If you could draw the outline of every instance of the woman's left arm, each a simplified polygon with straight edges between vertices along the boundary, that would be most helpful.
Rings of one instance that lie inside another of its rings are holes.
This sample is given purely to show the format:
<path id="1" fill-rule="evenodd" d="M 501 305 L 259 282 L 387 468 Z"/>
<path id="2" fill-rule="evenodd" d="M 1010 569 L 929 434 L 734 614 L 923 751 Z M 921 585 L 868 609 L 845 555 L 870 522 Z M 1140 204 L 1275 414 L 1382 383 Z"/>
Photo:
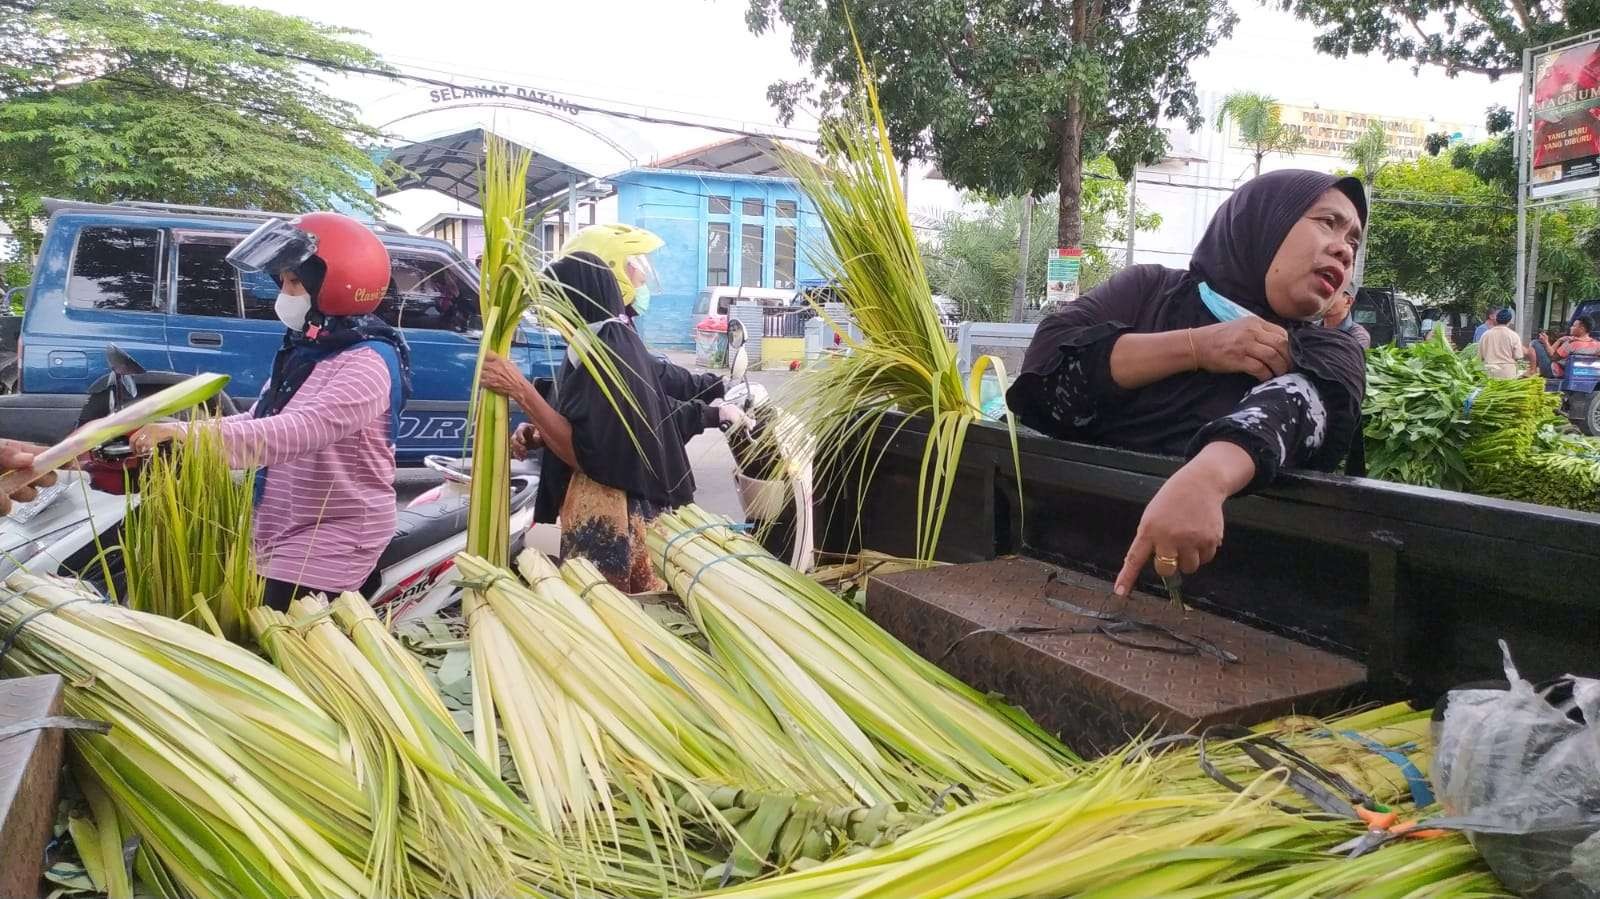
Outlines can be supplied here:
<path id="1" fill-rule="evenodd" d="M 1175 559 L 1181 572 L 1190 573 L 1213 558 L 1223 539 L 1222 503 L 1233 494 L 1270 483 L 1282 467 L 1342 455 L 1343 448 L 1327 446 L 1330 434 L 1328 409 L 1317 386 L 1303 374 L 1293 372 L 1256 385 L 1240 402 L 1233 412 L 1204 426 L 1191 443 L 1192 458 L 1164 484 L 1147 507 L 1114 588 L 1120 596 L 1129 593 L 1143 566 L 1152 556 Z"/>
<path id="2" fill-rule="evenodd" d="M 357 349 L 319 363 L 310 377 L 278 415 L 258 419 L 231 416 L 214 424 L 222 438 L 233 468 L 272 466 L 317 451 L 359 431 L 383 413 L 391 397 L 388 368 L 376 351 Z"/>

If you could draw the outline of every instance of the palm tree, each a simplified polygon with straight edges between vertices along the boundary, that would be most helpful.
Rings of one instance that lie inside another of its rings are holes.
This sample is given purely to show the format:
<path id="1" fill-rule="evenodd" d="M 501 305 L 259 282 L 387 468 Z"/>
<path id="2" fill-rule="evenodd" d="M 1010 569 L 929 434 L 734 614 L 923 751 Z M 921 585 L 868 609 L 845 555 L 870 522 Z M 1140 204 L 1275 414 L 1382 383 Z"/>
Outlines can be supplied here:
<path id="1" fill-rule="evenodd" d="M 1368 207 L 1368 227 L 1370 231 L 1372 215 L 1372 196 L 1375 179 L 1387 163 L 1391 148 L 1385 127 L 1381 121 L 1372 121 L 1367 130 L 1347 148 L 1345 157 L 1356 164 L 1361 176 Z M 1352 282 L 1358 286 L 1363 282 L 1367 251 L 1370 240 L 1363 239 L 1358 251 Z"/>
<path id="2" fill-rule="evenodd" d="M 1269 95 L 1246 91 L 1237 91 L 1227 95 L 1217 113 L 1216 128 L 1221 132 L 1230 118 L 1236 123 L 1241 139 L 1254 155 L 1254 174 L 1260 176 L 1263 156 L 1274 152 L 1291 155 L 1303 145 L 1304 137 L 1300 131 L 1281 122 L 1281 108 L 1275 99 Z"/>

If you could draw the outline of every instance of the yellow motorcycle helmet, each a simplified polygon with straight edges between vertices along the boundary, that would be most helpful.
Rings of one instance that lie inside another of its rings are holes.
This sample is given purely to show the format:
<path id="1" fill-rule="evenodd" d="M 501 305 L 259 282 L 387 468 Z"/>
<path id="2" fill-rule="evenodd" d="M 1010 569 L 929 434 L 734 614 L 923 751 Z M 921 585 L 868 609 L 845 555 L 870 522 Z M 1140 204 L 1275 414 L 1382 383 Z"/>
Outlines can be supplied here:
<path id="1" fill-rule="evenodd" d="M 597 224 L 584 227 L 571 236 L 562 246 L 560 255 L 565 256 L 580 252 L 592 253 L 603 261 L 616 275 L 625 305 L 633 305 L 635 287 L 628 271 L 630 263 L 649 284 L 655 283 L 655 275 L 647 255 L 664 245 L 664 241 L 651 231 L 626 224 Z"/>

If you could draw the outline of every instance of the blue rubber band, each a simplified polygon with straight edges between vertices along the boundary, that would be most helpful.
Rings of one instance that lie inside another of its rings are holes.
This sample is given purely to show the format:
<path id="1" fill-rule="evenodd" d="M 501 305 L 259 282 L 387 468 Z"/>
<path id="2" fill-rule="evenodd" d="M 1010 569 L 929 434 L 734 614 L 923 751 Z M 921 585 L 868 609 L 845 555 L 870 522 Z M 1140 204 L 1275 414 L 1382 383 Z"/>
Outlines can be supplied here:
<path id="1" fill-rule="evenodd" d="M 762 552 L 726 554 L 717 557 L 702 565 L 693 577 L 682 595 L 687 601 L 692 595 L 693 591 L 704 572 L 716 564 L 726 561 L 765 558 L 771 558 L 770 553 Z"/>
<path id="2" fill-rule="evenodd" d="M 1464 401 L 1463 406 L 1463 416 L 1470 418 L 1472 408 L 1476 398 L 1481 392 L 1484 389 L 1480 386 L 1471 391 Z"/>
<path id="3" fill-rule="evenodd" d="M 1388 760 L 1398 768 L 1406 779 L 1413 801 L 1419 809 L 1435 803 L 1435 797 L 1426 777 L 1405 753 L 1405 749 L 1417 749 L 1415 742 L 1396 747 L 1391 747 L 1352 730 L 1344 730 L 1339 733 Z"/>
<path id="4" fill-rule="evenodd" d="M 662 557 L 661 566 L 664 577 L 667 571 L 668 556 L 672 547 L 678 542 L 684 538 L 718 528 L 726 528 L 739 533 L 745 533 L 750 530 L 750 526 L 742 523 L 727 522 L 704 525 L 691 528 L 676 534 L 668 540 L 664 547 Z"/>

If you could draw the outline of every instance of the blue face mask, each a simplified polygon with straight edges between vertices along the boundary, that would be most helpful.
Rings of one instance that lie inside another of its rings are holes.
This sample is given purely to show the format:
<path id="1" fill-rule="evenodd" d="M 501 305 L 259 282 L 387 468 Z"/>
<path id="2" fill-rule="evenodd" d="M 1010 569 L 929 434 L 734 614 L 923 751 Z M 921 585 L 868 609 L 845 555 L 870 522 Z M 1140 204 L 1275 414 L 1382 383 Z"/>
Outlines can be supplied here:
<path id="1" fill-rule="evenodd" d="M 1242 318 L 1254 316 L 1254 314 L 1238 304 L 1219 294 L 1206 283 L 1202 281 L 1199 285 L 1199 291 L 1202 299 L 1207 308 L 1219 322 L 1227 322 Z"/>
<path id="2" fill-rule="evenodd" d="M 651 296 L 650 290 L 648 285 L 641 285 L 636 288 L 631 306 L 633 310 L 634 315 L 641 315 L 645 313 L 649 307 Z"/>

